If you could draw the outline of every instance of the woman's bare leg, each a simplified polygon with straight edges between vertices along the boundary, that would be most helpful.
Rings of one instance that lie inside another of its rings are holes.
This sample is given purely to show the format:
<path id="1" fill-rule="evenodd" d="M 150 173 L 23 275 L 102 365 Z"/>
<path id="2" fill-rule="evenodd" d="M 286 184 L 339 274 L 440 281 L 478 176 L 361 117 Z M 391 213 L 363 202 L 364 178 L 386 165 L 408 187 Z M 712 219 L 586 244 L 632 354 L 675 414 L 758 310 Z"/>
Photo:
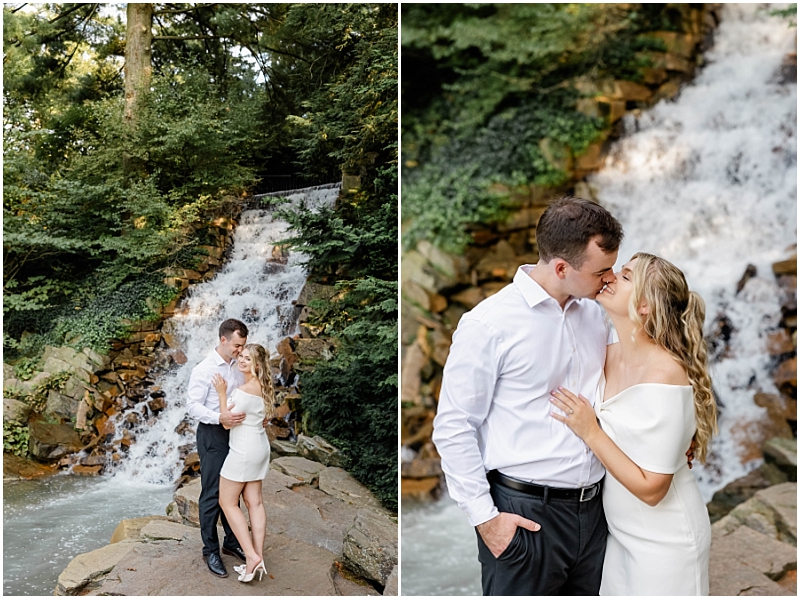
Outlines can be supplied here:
<path id="1" fill-rule="evenodd" d="M 243 495 L 247 506 L 250 518 L 250 525 L 252 533 L 252 539 L 254 550 L 260 557 L 253 566 L 254 568 L 263 558 L 263 548 L 265 540 L 266 528 L 266 515 L 262 498 L 262 480 L 257 480 L 245 483 Z"/>
<path id="2" fill-rule="evenodd" d="M 246 557 L 247 563 L 247 572 L 251 573 L 260 560 L 261 549 L 255 550 L 245 517 L 239 506 L 239 498 L 243 488 L 252 483 L 245 483 L 233 481 L 220 476 L 219 499 L 220 505 Z"/>

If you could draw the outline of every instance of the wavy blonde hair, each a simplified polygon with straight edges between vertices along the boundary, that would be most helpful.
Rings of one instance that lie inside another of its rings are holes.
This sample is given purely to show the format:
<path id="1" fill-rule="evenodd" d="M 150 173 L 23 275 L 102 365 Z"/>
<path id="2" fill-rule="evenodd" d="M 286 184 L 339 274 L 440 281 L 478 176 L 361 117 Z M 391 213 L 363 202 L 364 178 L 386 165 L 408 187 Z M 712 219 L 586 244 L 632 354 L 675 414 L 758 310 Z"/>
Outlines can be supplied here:
<path id="1" fill-rule="evenodd" d="M 261 393 L 264 405 L 266 416 L 271 419 L 275 416 L 274 397 L 274 387 L 269 363 L 270 355 L 267 349 L 260 345 L 255 343 L 247 344 L 244 349 L 249 351 L 251 359 L 251 372 L 258 380 L 261 386 Z"/>
<path id="2" fill-rule="evenodd" d="M 702 463 L 706 462 L 711 438 L 717 431 L 717 411 L 707 364 L 707 345 L 703 336 L 703 327 L 705 316 L 705 304 L 700 294 L 690 291 L 683 272 L 667 260 L 647 253 L 637 253 L 630 259 L 637 261 L 633 269 L 633 290 L 628 309 L 631 320 L 649 336 L 656 344 L 664 349 L 684 367 L 693 389 L 696 426 L 696 456 Z M 644 319 L 637 311 L 643 300 L 649 308 L 649 313 Z"/>

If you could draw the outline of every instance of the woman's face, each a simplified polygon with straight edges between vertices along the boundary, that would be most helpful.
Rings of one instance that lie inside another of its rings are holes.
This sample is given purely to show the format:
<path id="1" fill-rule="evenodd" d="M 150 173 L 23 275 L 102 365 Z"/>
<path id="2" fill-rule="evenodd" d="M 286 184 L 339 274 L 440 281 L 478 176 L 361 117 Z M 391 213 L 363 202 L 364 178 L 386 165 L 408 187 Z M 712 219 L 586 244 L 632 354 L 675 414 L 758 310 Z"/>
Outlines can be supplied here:
<path id="1" fill-rule="evenodd" d="M 596 299 L 605 309 L 609 314 L 628 315 L 628 307 L 631 295 L 633 292 L 633 284 L 632 280 L 634 267 L 639 259 L 634 259 L 623 266 L 621 270 L 615 274 L 615 280 L 609 283 L 597 294 Z"/>
<path id="2" fill-rule="evenodd" d="M 252 365 L 252 361 L 249 349 L 243 349 L 240 354 L 238 358 L 238 367 L 241 372 L 251 372 Z"/>

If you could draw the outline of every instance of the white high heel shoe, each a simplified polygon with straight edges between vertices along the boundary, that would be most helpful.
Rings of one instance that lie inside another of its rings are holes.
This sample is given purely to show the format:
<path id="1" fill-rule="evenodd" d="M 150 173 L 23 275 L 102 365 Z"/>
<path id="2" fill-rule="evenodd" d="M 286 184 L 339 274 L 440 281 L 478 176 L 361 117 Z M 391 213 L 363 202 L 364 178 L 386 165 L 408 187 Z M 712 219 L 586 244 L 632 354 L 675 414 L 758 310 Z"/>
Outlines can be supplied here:
<path id="1" fill-rule="evenodd" d="M 244 567 L 244 572 L 235 567 L 236 571 L 240 572 L 240 576 L 238 578 L 239 582 L 248 583 L 253 580 L 257 571 L 259 575 L 259 581 L 261 581 L 263 574 L 267 574 L 264 563 L 263 559 L 254 569 L 252 573 L 248 574 L 246 572 L 246 564 Z"/>

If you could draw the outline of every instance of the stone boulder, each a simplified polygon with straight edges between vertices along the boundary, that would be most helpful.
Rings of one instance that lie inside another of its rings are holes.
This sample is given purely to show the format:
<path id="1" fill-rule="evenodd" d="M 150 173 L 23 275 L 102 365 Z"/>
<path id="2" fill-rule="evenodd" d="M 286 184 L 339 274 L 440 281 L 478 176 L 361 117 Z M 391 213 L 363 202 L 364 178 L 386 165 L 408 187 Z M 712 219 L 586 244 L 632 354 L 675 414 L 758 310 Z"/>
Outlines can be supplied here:
<path id="1" fill-rule="evenodd" d="M 797 438 L 775 438 L 767 442 L 764 448 L 764 456 L 766 462 L 774 464 L 781 470 L 787 474 L 789 481 L 797 482 Z"/>
<path id="2" fill-rule="evenodd" d="M 167 516 L 153 516 L 149 516 L 137 518 L 121 520 L 112 534 L 110 541 L 111 545 L 125 540 L 140 540 L 142 529 L 152 521 L 161 520 L 168 520 Z"/>
<path id="3" fill-rule="evenodd" d="M 287 441 L 277 440 L 270 441 L 271 459 L 274 459 L 278 457 L 289 456 L 300 456 L 300 455 L 295 444 Z"/>
<path id="4" fill-rule="evenodd" d="M 330 339 L 314 338 L 300 338 L 295 341 L 295 352 L 301 361 L 293 366 L 296 371 L 310 370 L 313 367 L 307 363 L 322 360 L 330 360 L 333 356 L 335 345 Z"/>
<path id="5" fill-rule="evenodd" d="M 126 541 L 108 545 L 87 553 L 76 556 L 61 573 L 58 578 L 55 595 L 72 595 L 85 594 L 102 583 L 106 576 L 117 564 L 120 560 L 134 548 L 135 542 Z"/>
<path id="6" fill-rule="evenodd" d="M 399 594 L 398 582 L 399 580 L 398 568 L 399 567 L 395 566 L 387 580 L 384 590 L 383 595 L 386 596 L 398 596 Z"/>
<path id="7" fill-rule="evenodd" d="M 727 596 L 750 595 L 773 595 L 782 596 L 795 594 L 774 582 L 780 579 L 791 570 L 796 570 L 797 562 L 796 549 L 787 544 L 779 542 L 746 526 L 741 526 L 726 534 L 715 525 L 711 549 L 709 569 L 710 594 Z"/>
<path id="8" fill-rule="evenodd" d="M 171 511 L 168 507 L 168 513 L 173 512 L 180 518 L 183 524 L 193 526 L 199 527 L 199 497 L 201 490 L 201 479 L 197 478 L 188 484 L 182 487 L 175 492 L 173 496 L 175 508 Z"/>
<path id="9" fill-rule="evenodd" d="M 29 452 L 32 457 L 44 461 L 59 459 L 65 455 L 77 452 L 83 447 L 80 437 L 70 424 L 52 424 L 39 420 L 35 420 L 29 423 L 30 436 L 29 443 Z"/>
<path id="10" fill-rule="evenodd" d="M 322 464 L 300 457 L 287 456 L 275 459 L 271 462 L 271 466 L 281 473 L 298 480 L 305 484 L 312 485 L 318 480 L 320 472 L 327 467 Z"/>
<path id="11" fill-rule="evenodd" d="M 797 526 L 797 483 L 788 482 L 758 491 L 752 498 L 736 507 L 727 515 L 713 525 L 713 530 L 724 535 L 729 534 L 736 529 L 742 526 L 747 526 L 758 532 L 778 541 L 796 546 Z"/>
<path id="12" fill-rule="evenodd" d="M 360 509 L 357 516 L 344 538 L 343 556 L 346 565 L 358 574 L 366 578 L 377 581 L 380 585 L 385 587 L 390 575 L 398 562 L 398 524 L 385 515 L 368 508 Z"/>
<path id="13" fill-rule="evenodd" d="M 12 421 L 23 423 L 27 422 L 29 416 L 32 410 L 31 406 L 22 401 L 5 397 L 3 399 L 3 422 Z"/>
<path id="14" fill-rule="evenodd" d="M 328 466 L 341 467 L 343 462 L 342 454 L 338 449 L 319 436 L 309 437 L 301 434 L 297 436 L 296 452 L 301 456 Z"/>
<path id="15" fill-rule="evenodd" d="M 359 483 L 349 474 L 341 468 L 333 467 L 328 467 L 320 472 L 318 486 L 319 490 L 335 498 L 358 507 L 371 507 L 377 510 L 382 510 L 380 504 L 374 497 L 368 489 Z"/>

